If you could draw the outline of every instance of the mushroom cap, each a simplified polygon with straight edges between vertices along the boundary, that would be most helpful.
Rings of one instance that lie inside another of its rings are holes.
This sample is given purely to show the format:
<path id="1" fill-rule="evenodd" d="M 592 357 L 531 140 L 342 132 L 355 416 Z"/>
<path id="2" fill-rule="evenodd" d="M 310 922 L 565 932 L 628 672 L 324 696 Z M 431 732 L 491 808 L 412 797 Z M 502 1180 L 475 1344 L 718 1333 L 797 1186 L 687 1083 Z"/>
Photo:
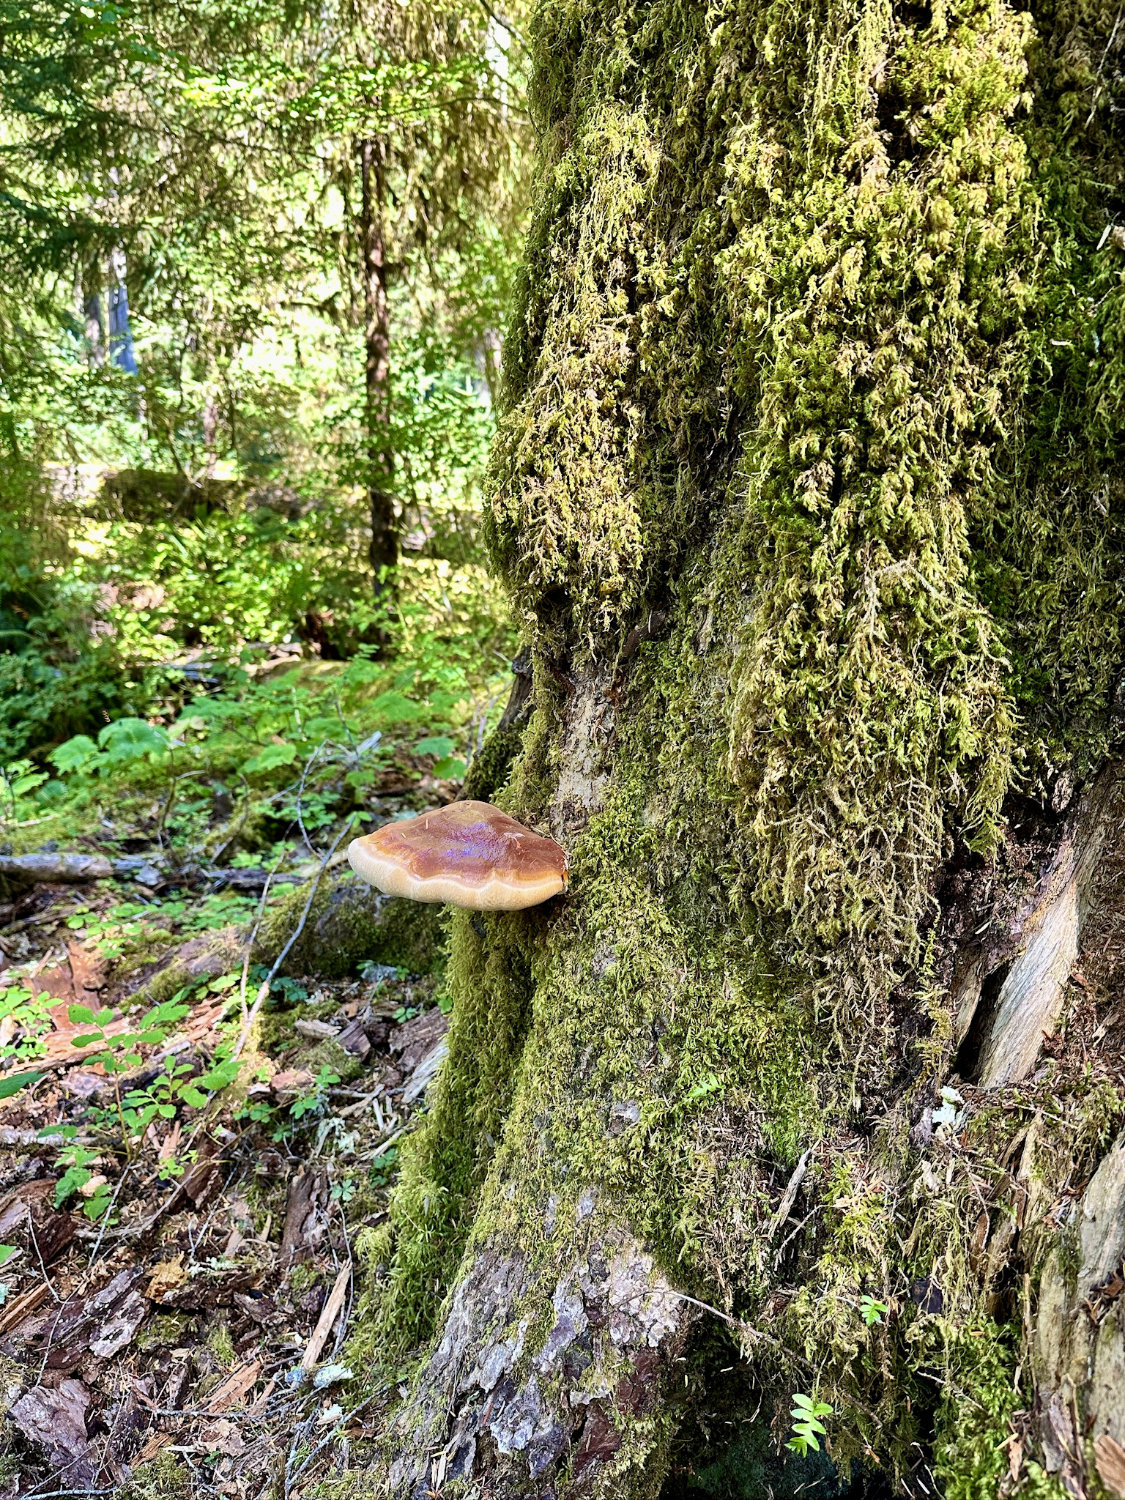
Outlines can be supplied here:
<path id="1" fill-rule="evenodd" d="M 518 910 L 536 905 L 565 890 L 567 882 L 567 855 L 559 844 L 539 835 L 488 803 L 462 800 L 413 818 L 395 821 L 351 842 L 347 858 L 356 874 L 389 895 L 480 910 Z"/>

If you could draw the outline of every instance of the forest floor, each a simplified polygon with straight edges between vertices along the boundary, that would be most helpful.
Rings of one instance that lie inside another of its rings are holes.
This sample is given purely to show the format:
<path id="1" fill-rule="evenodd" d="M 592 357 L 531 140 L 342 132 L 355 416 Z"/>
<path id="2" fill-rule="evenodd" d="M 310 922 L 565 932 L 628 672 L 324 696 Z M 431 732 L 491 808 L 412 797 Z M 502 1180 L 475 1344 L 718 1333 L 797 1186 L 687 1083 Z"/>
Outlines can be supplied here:
<path id="1" fill-rule="evenodd" d="M 346 1463 L 370 1430 L 370 1388 L 348 1364 L 347 1343 L 359 1295 L 356 1239 L 385 1220 L 399 1143 L 441 1060 L 447 1022 L 439 978 L 373 962 L 342 978 L 273 970 L 272 955 L 250 962 L 266 898 L 204 882 L 181 888 L 159 871 L 163 846 L 138 827 L 108 852 L 129 849 L 141 872 L 123 880 L 14 884 L 0 908 L 0 1044 L 21 1071 L 0 1079 L 0 1437 L 0 1500 L 87 1495 L 298 1497 Z M 416 776 L 407 798 L 380 802 L 384 815 L 447 799 L 453 792 Z M 76 852 L 105 852 L 92 836 Z M 341 866 L 342 851 L 319 864 Z"/>

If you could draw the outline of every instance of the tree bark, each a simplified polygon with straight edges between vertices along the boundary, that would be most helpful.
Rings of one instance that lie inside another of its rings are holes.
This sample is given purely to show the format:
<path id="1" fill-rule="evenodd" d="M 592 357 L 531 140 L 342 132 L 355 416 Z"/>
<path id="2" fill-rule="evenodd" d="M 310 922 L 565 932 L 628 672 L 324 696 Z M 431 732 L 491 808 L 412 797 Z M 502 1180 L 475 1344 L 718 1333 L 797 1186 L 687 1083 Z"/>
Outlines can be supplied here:
<path id="1" fill-rule="evenodd" d="M 390 1224 L 360 1246 L 371 1273 L 359 1346 L 394 1392 L 370 1480 L 397 1495 L 671 1496 L 691 1493 L 778 1494 L 824 1477 L 789 1411 L 795 1395 L 824 1403 L 824 1441 L 837 1467 L 913 1495 L 1125 1494 L 1124 1276 L 1122 706 L 1125 497 L 1119 480 L 1120 274 L 1096 249 L 1119 166 L 1115 12 L 1083 3 L 1036 6 L 1034 17 L 982 0 L 927 7 L 728 0 L 708 8 L 598 0 L 581 8 L 541 5 L 532 31 L 543 156 L 521 297 L 506 350 L 510 394 L 497 442 L 489 540 L 527 624 L 528 723 L 497 800 L 569 850 L 568 894 L 526 914 L 455 914 L 449 971 L 454 1007 L 447 1062 L 404 1157 Z"/>
<path id="2" fill-rule="evenodd" d="M 390 572 L 398 562 L 398 528 L 393 491 L 394 461 L 391 427 L 390 320 L 387 286 L 385 219 L 387 149 L 385 138 L 369 138 L 360 142 L 362 271 L 365 324 L 365 413 L 371 538 L 369 552 L 377 597 L 386 589 Z"/>

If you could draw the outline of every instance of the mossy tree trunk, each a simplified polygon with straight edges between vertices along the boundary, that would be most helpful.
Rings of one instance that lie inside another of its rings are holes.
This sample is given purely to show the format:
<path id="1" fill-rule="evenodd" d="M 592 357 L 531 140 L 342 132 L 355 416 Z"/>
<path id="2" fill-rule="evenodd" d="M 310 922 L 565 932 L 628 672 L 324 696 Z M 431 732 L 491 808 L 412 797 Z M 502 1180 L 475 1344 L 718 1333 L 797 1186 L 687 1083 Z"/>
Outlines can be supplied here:
<path id="1" fill-rule="evenodd" d="M 1000 0 L 901 5 L 871 0 L 540 0 L 532 26 L 542 161 L 521 301 L 507 348 L 509 395 L 497 449 L 490 541 L 524 619 L 533 684 L 529 724 L 498 801 L 570 850 L 569 895 L 531 913 L 455 917 L 450 1057 L 403 1163 L 391 1224 L 363 1247 L 373 1273 L 361 1340 L 397 1383 L 374 1483 L 404 1494 L 653 1495 L 682 1465 L 764 1431 L 783 1443 L 794 1392 L 824 1402 L 830 1452 L 921 1495 L 1125 1491 L 1125 1352 L 1114 1276 L 1125 1248 L 1121 975 L 1125 890 L 1118 783 L 1125 576 L 1122 411 L 1121 51 L 1125 30 L 1109 0 L 1056 0 L 1025 13 Z"/>

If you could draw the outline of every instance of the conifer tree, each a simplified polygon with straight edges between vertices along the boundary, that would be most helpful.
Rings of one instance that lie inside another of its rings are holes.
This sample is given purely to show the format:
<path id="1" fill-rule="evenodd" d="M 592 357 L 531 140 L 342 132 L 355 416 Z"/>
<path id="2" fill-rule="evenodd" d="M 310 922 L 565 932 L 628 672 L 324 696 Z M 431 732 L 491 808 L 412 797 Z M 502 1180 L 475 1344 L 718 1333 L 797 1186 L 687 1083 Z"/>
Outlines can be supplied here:
<path id="1" fill-rule="evenodd" d="M 496 452 L 490 540 L 524 625 L 533 691 L 483 759 L 474 787 L 569 850 L 569 893 L 525 914 L 454 914 L 450 1051 L 425 1120 L 407 1146 L 391 1222 L 364 1244 L 371 1275 L 363 1344 L 395 1379 L 372 1483 L 402 1494 L 647 1496 L 685 1493 L 687 1469 L 710 1465 L 709 1492 L 757 1495 L 811 1480 L 819 1447 L 912 1495 L 1122 1494 L 1125 1421 L 1118 1268 L 1125 1245 L 1125 1081 L 1120 1070 L 1121 755 L 1125 555 L 1123 470 L 1122 27 L 1109 0 L 939 0 L 922 5 L 876 0 L 539 0 L 530 29 L 540 161 L 522 288 L 507 349 L 508 395 Z"/>

